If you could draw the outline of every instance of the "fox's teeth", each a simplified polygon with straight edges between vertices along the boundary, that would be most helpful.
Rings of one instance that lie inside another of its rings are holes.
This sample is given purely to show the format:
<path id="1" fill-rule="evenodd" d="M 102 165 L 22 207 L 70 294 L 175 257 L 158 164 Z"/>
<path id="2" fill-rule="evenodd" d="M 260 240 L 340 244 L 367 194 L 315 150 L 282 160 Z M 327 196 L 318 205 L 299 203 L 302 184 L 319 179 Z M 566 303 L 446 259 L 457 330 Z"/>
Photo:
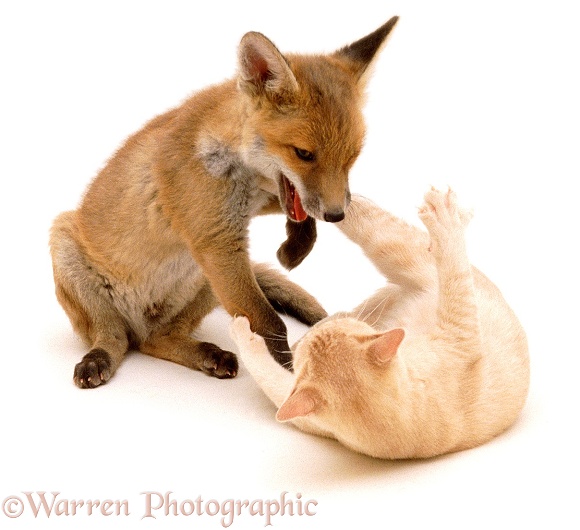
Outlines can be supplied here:
<path id="1" fill-rule="evenodd" d="M 306 212 L 304 211 L 299 194 L 293 184 L 283 175 L 282 176 L 285 193 L 285 207 L 290 218 L 298 222 L 304 221 L 308 216 Z"/>

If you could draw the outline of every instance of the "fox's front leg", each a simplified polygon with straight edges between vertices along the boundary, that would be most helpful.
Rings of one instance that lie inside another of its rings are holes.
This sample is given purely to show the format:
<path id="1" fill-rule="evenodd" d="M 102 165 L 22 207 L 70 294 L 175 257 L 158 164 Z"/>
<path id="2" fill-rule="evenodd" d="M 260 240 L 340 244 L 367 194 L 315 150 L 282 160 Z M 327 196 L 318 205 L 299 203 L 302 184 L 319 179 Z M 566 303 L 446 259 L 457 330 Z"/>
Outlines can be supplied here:
<path id="1" fill-rule="evenodd" d="M 215 250 L 210 254 L 205 254 L 200 260 L 204 273 L 209 281 L 214 292 L 228 313 L 233 316 L 247 316 L 253 331 L 263 337 L 268 349 L 276 361 L 281 365 L 291 369 L 292 363 L 292 356 L 287 340 L 287 330 L 285 324 L 265 297 L 257 281 L 246 249 L 239 244 L 232 244 L 229 248 L 238 249 L 221 252 Z"/>

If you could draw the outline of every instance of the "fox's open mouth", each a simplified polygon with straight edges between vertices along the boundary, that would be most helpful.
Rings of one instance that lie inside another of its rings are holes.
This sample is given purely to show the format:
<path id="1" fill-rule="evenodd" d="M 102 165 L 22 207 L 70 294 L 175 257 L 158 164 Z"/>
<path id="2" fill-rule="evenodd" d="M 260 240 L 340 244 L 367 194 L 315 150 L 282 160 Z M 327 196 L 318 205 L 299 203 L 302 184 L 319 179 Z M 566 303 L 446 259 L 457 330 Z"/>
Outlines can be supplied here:
<path id="1" fill-rule="evenodd" d="M 284 204 L 288 217 L 297 222 L 301 222 L 307 219 L 308 215 L 303 208 L 300 196 L 293 184 L 282 174 L 280 175 L 281 181 L 281 190 L 284 196 L 280 198 Z"/>

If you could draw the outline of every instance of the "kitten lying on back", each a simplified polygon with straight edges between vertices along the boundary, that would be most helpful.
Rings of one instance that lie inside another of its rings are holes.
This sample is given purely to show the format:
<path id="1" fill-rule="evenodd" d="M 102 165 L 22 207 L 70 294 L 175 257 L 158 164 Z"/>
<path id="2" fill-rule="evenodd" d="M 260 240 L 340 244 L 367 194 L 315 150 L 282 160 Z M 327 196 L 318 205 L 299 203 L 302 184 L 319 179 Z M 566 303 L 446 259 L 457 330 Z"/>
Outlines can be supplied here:
<path id="1" fill-rule="evenodd" d="M 366 198 L 355 197 L 340 228 L 353 242 L 357 243 L 389 281 L 387 285 L 351 313 L 332 316 L 315 325 L 294 347 L 294 373 L 285 370 L 272 359 L 262 338 L 252 333 L 245 317 L 235 318 L 231 330 L 245 365 L 278 409 L 278 421 L 290 421 L 303 430 L 336 439 L 353 450 L 376 457 L 391 459 L 429 457 L 473 447 L 489 440 L 506 429 L 515 421 L 525 402 L 529 383 L 529 362 L 526 336 L 516 317 L 494 284 L 468 262 L 463 231 L 471 216 L 458 208 L 454 192 L 443 193 L 433 189 L 427 193 L 419 214 L 430 236 L 385 212 Z"/>

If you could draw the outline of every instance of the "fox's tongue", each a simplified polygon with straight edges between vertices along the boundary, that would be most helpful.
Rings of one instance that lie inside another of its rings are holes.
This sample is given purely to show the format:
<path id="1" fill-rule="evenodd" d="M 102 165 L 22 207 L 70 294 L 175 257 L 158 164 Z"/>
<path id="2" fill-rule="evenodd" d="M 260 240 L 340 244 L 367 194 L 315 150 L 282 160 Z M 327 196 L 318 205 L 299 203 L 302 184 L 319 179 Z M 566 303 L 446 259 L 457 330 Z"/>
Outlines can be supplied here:
<path id="1" fill-rule="evenodd" d="M 292 184 L 285 176 L 283 178 L 285 189 L 285 203 L 287 212 L 292 219 L 298 222 L 304 221 L 308 216 L 303 208 L 300 197 L 294 186 Z"/>

